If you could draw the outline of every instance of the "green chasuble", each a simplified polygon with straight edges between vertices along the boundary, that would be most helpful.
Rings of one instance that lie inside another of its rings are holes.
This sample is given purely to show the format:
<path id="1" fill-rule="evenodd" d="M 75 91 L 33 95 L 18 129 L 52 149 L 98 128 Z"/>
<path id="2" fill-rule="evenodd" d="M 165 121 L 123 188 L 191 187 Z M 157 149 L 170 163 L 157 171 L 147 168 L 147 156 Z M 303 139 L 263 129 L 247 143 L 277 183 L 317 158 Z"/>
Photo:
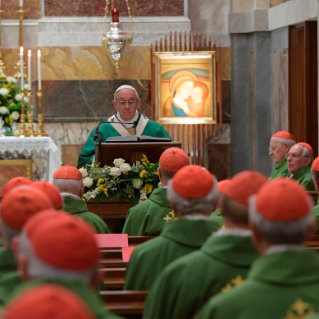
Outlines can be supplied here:
<path id="1" fill-rule="evenodd" d="M 0 280 L 6 273 L 16 272 L 18 268 L 17 262 L 13 254 L 13 252 L 11 248 L 0 248 Z"/>
<path id="2" fill-rule="evenodd" d="M 317 200 L 317 205 L 313 207 L 312 211 L 315 218 L 317 222 L 317 226 L 315 232 L 317 234 L 319 234 L 319 196 Z"/>
<path id="3" fill-rule="evenodd" d="M 95 143 L 94 141 L 95 129 L 93 129 L 90 134 L 79 156 L 78 163 L 78 168 L 85 166 L 85 164 L 92 164 L 92 159 L 95 154 Z M 165 128 L 158 123 L 149 119 L 142 133 L 142 135 L 157 137 L 171 138 L 167 132 L 166 132 Z M 99 132 L 102 137 L 102 141 L 105 142 L 108 137 L 121 136 L 117 131 L 111 124 L 107 123 L 102 123 L 99 128 Z M 122 124 L 117 124 L 120 125 Z"/>
<path id="4" fill-rule="evenodd" d="M 282 160 L 272 172 L 268 179 L 271 180 L 277 178 L 283 177 L 287 177 L 291 174 L 288 171 L 287 163 L 287 159 L 284 157 Z"/>
<path id="5" fill-rule="evenodd" d="M 224 226 L 224 220 L 220 210 L 220 208 L 217 208 L 210 216 L 211 221 L 212 221 L 218 225 L 220 229 L 221 228 Z"/>
<path id="6" fill-rule="evenodd" d="M 315 191 L 315 187 L 313 181 L 311 173 L 311 164 L 304 167 L 303 167 L 293 175 L 292 179 L 296 180 L 301 185 L 307 189 L 305 190 L 311 191 Z"/>
<path id="7" fill-rule="evenodd" d="M 63 210 L 84 220 L 95 228 L 96 232 L 100 234 L 107 234 L 111 233 L 108 227 L 105 223 L 102 218 L 101 218 L 97 215 L 88 211 L 87 205 L 85 201 L 79 198 L 74 195 L 63 193 L 63 199 L 64 201 Z"/>
<path id="8" fill-rule="evenodd" d="M 169 220 L 164 218 L 171 217 L 168 215 L 172 210 L 170 203 L 167 198 L 167 188 L 157 188 L 151 193 L 150 198 L 139 204 L 130 209 L 127 214 L 126 219 L 123 230 L 123 233 L 126 233 L 130 236 L 156 236 L 160 234 L 164 226 Z"/>
<path id="9" fill-rule="evenodd" d="M 104 302 L 97 291 L 85 284 L 77 280 L 50 280 L 39 279 L 24 283 L 23 283 L 16 287 L 16 288 L 9 297 L 8 300 L 9 301 L 14 298 L 22 292 L 36 286 L 47 283 L 54 283 L 62 286 L 72 291 L 78 295 L 87 305 L 90 308 L 97 319 L 117 319 L 122 318 L 112 313 L 105 308 Z"/>
<path id="10" fill-rule="evenodd" d="M 162 271 L 169 263 L 178 258 L 199 249 L 210 235 L 217 230 L 217 226 L 212 222 L 208 220 L 190 220 L 182 218 L 168 222 L 165 226 L 161 234 L 156 238 L 150 240 L 136 247 L 132 254 L 126 273 L 126 277 L 125 290 L 149 290 L 152 284 Z"/>
<path id="11" fill-rule="evenodd" d="M 243 285 L 234 288 L 229 292 L 220 294 L 210 299 L 201 310 L 196 317 L 201 319 L 206 318 L 223 319 L 227 318 L 248 319 L 276 319 L 305 318 L 307 314 L 313 314 L 319 310 L 319 259 L 316 251 L 305 249 L 299 250 L 288 250 L 269 254 L 259 258 L 254 262 Z"/>
<path id="12" fill-rule="evenodd" d="M 252 263 L 258 256 L 257 252 L 251 240 L 251 236 L 221 235 L 216 234 L 210 237 L 203 245 L 201 249 L 178 259 L 166 267 L 158 278 L 154 283 L 147 299 L 144 311 L 144 318 L 192 318 L 210 297 L 222 291 L 230 290 L 232 286 L 238 285 L 242 284 Z"/>

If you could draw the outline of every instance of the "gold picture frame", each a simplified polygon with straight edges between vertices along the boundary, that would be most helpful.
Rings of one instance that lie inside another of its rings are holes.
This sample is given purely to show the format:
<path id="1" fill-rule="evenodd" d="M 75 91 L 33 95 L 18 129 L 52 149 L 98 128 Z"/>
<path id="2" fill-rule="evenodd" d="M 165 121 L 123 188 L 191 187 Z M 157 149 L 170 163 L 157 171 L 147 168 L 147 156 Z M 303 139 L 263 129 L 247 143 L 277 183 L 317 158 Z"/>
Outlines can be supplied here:
<path id="1" fill-rule="evenodd" d="M 156 121 L 162 124 L 213 124 L 217 123 L 216 98 L 216 51 L 196 51 L 194 52 L 155 52 L 155 113 Z"/>

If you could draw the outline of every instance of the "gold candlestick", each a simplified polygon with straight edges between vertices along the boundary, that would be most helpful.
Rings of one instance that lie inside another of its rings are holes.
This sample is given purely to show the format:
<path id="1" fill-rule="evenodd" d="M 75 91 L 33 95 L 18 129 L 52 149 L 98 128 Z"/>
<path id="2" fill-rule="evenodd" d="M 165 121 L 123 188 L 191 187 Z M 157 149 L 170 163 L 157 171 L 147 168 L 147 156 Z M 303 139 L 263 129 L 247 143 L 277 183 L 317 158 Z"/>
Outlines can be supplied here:
<path id="1" fill-rule="evenodd" d="M 2 13 L 4 13 L 4 12 L 1 8 L 1 4 L 0 6 L 0 79 L 6 78 L 5 70 L 6 68 L 5 64 L 2 59 L 2 46 L 1 29 Z"/>
<path id="2" fill-rule="evenodd" d="M 42 95 L 42 90 L 38 90 L 36 94 L 37 94 L 39 103 L 39 104 L 38 123 L 36 135 L 37 136 L 39 137 L 48 136 L 48 135 L 44 128 L 43 121 L 43 116 L 42 103 L 42 99 L 43 93 Z"/>
<path id="3" fill-rule="evenodd" d="M 20 94 L 22 99 L 21 102 L 21 107 L 20 124 L 19 131 L 17 136 L 20 137 L 25 137 L 27 132 L 26 130 L 25 119 L 25 107 L 24 100 L 25 94 L 24 90 L 21 90 Z"/>
<path id="4" fill-rule="evenodd" d="M 27 12 L 23 10 L 23 6 L 20 6 L 18 11 L 17 11 L 19 15 L 19 48 L 23 47 L 23 15 Z M 18 60 L 14 67 L 15 72 L 14 76 L 16 79 L 20 79 L 21 77 L 21 69 L 20 54 L 19 56 L 20 51 L 18 49 Z M 23 69 L 24 79 L 27 79 L 26 67 L 26 63 L 24 61 L 23 64 Z"/>
<path id="5" fill-rule="evenodd" d="M 32 137 L 36 136 L 36 134 L 34 130 L 33 121 L 33 117 L 31 105 L 31 100 L 32 94 L 31 90 L 28 90 L 27 94 L 28 100 L 29 98 L 28 115 L 28 129 L 26 135 L 28 137 Z"/>

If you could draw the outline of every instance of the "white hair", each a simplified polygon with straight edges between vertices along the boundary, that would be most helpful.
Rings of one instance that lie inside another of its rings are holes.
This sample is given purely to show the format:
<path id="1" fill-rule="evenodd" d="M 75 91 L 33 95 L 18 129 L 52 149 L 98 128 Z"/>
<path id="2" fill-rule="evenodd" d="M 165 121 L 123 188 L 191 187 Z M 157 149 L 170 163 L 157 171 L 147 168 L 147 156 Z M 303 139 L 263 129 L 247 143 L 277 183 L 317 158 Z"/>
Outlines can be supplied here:
<path id="1" fill-rule="evenodd" d="M 291 139 L 289 139 L 281 137 L 273 137 L 277 139 L 279 143 L 286 143 L 290 145 L 290 147 L 291 147 L 296 144 L 295 140 Z"/>
<path id="2" fill-rule="evenodd" d="M 313 160 L 313 156 L 312 155 L 306 147 L 304 147 L 303 152 L 303 156 L 311 159 L 311 163 Z"/>
<path id="3" fill-rule="evenodd" d="M 0 217 L 0 226 L 1 238 L 3 242 L 3 246 L 7 248 L 10 248 L 12 243 L 12 239 L 20 234 L 20 230 L 17 230 L 13 229 L 5 224 Z"/>
<path id="4" fill-rule="evenodd" d="M 97 269 L 97 265 L 94 266 L 84 271 L 79 271 L 67 270 L 53 266 L 45 262 L 38 258 L 33 250 L 32 244 L 27 236 L 25 232 L 23 232 L 20 238 L 18 252 L 19 256 L 24 255 L 28 257 L 28 264 L 27 273 L 30 280 L 42 279 L 51 280 L 78 280 L 88 285 Z"/>
<path id="5" fill-rule="evenodd" d="M 53 178 L 53 180 L 52 184 L 56 186 L 59 190 L 61 192 L 69 193 L 80 194 L 80 191 L 83 184 L 83 180 L 82 179 L 76 180 L 78 179 L 59 179 Z"/>
<path id="6" fill-rule="evenodd" d="M 173 180 L 168 181 L 167 198 L 171 202 L 172 206 L 175 206 L 177 210 L 180 215 L 201 214 L 209 215 L 213 212 L 214 207 L 219 195 L 217 185 L 217 179 L 213 176 L 214 181 L 214 185 L 211 191 L 206 195 L 202 197 L 198 198 L 185 198 L 177 194 L 173 189 L 172 184 Z"/>
<path id="7" fill-rule="evenodd" d="M 305 217 L 300 218 L 297 220 L 287 222 L 271 221 L 263 217 L 257 210 L 255 206 L 256 195 L 252 195 L 249 200 L 249 220 L 253 223 L 260 233 L 264 239 L 268 242 L 274 244 L 300 244 L 304 242 L 309 234 L 310 228 L 314 220 L 314 218 L 311 209 Z"/>
<path id="8" fill-rule="evenodd" d="M 137 99 L 140 100 L 139 94 L 138 93 L 134 87 L 129 85 L 123 85 L 119 87 L 119 89 L 118 87 L 114 93 L 114 99 L 112 100 L 116 100 L 116 93 L 121 90 L 124 89 L 130 89 L 134 91 Z"/>

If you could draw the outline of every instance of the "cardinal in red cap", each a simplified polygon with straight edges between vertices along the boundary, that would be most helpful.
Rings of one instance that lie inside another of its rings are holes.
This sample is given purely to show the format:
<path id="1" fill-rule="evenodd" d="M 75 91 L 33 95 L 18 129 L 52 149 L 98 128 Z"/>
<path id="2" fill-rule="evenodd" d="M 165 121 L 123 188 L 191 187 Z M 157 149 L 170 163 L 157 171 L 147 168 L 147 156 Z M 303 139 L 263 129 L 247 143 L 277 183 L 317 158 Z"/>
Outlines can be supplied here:
<path id="1" fill-rule="evenodd" d="M 253 262 L 258 256 L 257 252 L 252 242 L 252 233 L 248 228 L 248 201 L 250 196 L 256 193 L 268 181 L 265 176 L 257 172 L 244 171 L 234 176 L 223 190 L 223 199 L 221 209 L 225 222 L 225 227 L 219 230 L 209 237 L 200 250 L 187 255 L 171 263 L 160 275 L 152 287 L 145 306 L 144 313 L 144 318 L 193 318 L 210 297 L 221 292 L 226 292 L 234 286 L 243 283 Z"/>
<path id="2" fill-rule="evenodd" d="M 311 146 L 307 143 L 303 142 L 299 142 L 292 147 L 287 154 L 287 161 L 289 176 L 289 178 L 296 180 L 300 184 L 309 191 L 315 191 L 315 187 L 313 181 L 311 173 L 311 164 L 313 160 L 313 150 Z"/>
<path id="3" fill-rule="evenodd" d="M 276 178 L 282 177 L 286 177 L 289 175 L 287 166 L 287 162 L 286 155 L 290 148 L 296 143 L 294 139 L 293 135 L 286 131 L 279 131 L 273 135 L 270 140 L 269 155 L 271 156 L 276 167 L 272 172 L 270 176 L 269 175 L 269 180 Z"/>
<path id="4" fill-rule="evenodd" d="M 285 318 L 306 317 L 317 312 L 319 301 L 317 297 L 319 293 L 319 258 L 316 251 L 305 247 L 305 242 L 314 229 L 314 218 L 311 211 L 312 201 L 303 187 L 293 180 L 284 178 L 265 183 L 249 201 L 249 220 L 253 234 L 254 243 L 258 252 L 261 256 L 253 263 L 244 284 L 231 290 L 225 294 L 221 294 L 209 300 L 197 315 L 199 319 L 210 318 L 218 319 L 227 318 L 256 318 L 260 319 L 273 318 Z"/>
<path id="5" fill-rule="evenodd" d="M 188 155 L 182 150 L 178 148 L 172 147 L 163 152 L 159 160 L 159 165 L 158 172 L 161 183 L 160 187 L 154 190 L 148 199 L 130 209 L 127 214 L 123 230 L 123 233 L 126 233 L 130 236 L 158 236 L 162 231 L 164 226 L 167 222 L 165 218 L 172 210 L 171 205 L 167 198 L 167 184 L 173 177 L 178 170 L 185 166 L 191 164 Z M 133 182 L 133 186 L 142 188 L 140 179 Z"/>
<path id="6" fill-rule="evenodd" d="M 195 165 L 186 165 L 177 171 L 173 178 L 168 182 L 167 195 L 171 205 L 172 209 L 164 218 L 167 222 L 164 227 L 162 232 L 158 237 L 138 246 L 133 252 L 127 270 L 125 288 L 127 290 L 149 290 L 153 283 L 158 277 L 161 271 L 172 261 L 182 256 L 199 249 L 206 240 L 219 226 L 209 220 L 209 216 L 214 209 L 218 196 L 217 182 L 214 176 L 201 166 Z"/>
<path id="7" fill-rule="evenodd" d="M 34 216 L 34 220 L 30 219 L 26 224 L 23 230 L 22 236 L 18 243 L 19 268 L 20 266 L 22 281 L 18 278 L 13 282 L 11 277 L 3 279 L 4 289 L 0 291 L 0 300 L 6 304 L 14 297 L 34 286 L 51 283 L 61 286 L 75 293 L 97 318 L 119 318 L 105 309 L 104 302 L 98 295 L 96 290 L 99 284 L 98 265 L 100 256 L 93 228 L 84 221 L 61 211 L 46 210 Z M 13 286 L 13 291 L 4 295 L 3 291 L 9 291 Z M 9 288 L 5 285 L 10 282 Z M 58 309 L 63 312 L 65 309 Z"/>
<path id="8" fill-rule="evenodd" d="M 86 202 L 82 198 L 84 191 L 83 176 L 79 169 L 73 166 L 69 165 L 65 165 L 60 168 L 54 172 L 53 177 L 53 184 L 58 188 L 61 193 L 63 200 L 63 210 L 80 218 L 84 220 L 94 227 L 96 233 L 104 234 L 105 233 L 111 233 L 108 227 L 105 223 L 102 218 L 95 214 L 89 211 Z"/>
<path id="9" fill-rule="evenodd" d="M 317 194 L 319 194 L 319 157 L 318 157 L 312 162 L 312 166 L 311 171 L 312 177 Z M 317 221 L 317 226 L 315 232 L 317 234 L 319 234 L 319 204 L 318 204 L 314 207 L 313 208 L 313 212 L 315 217 Z"/>

